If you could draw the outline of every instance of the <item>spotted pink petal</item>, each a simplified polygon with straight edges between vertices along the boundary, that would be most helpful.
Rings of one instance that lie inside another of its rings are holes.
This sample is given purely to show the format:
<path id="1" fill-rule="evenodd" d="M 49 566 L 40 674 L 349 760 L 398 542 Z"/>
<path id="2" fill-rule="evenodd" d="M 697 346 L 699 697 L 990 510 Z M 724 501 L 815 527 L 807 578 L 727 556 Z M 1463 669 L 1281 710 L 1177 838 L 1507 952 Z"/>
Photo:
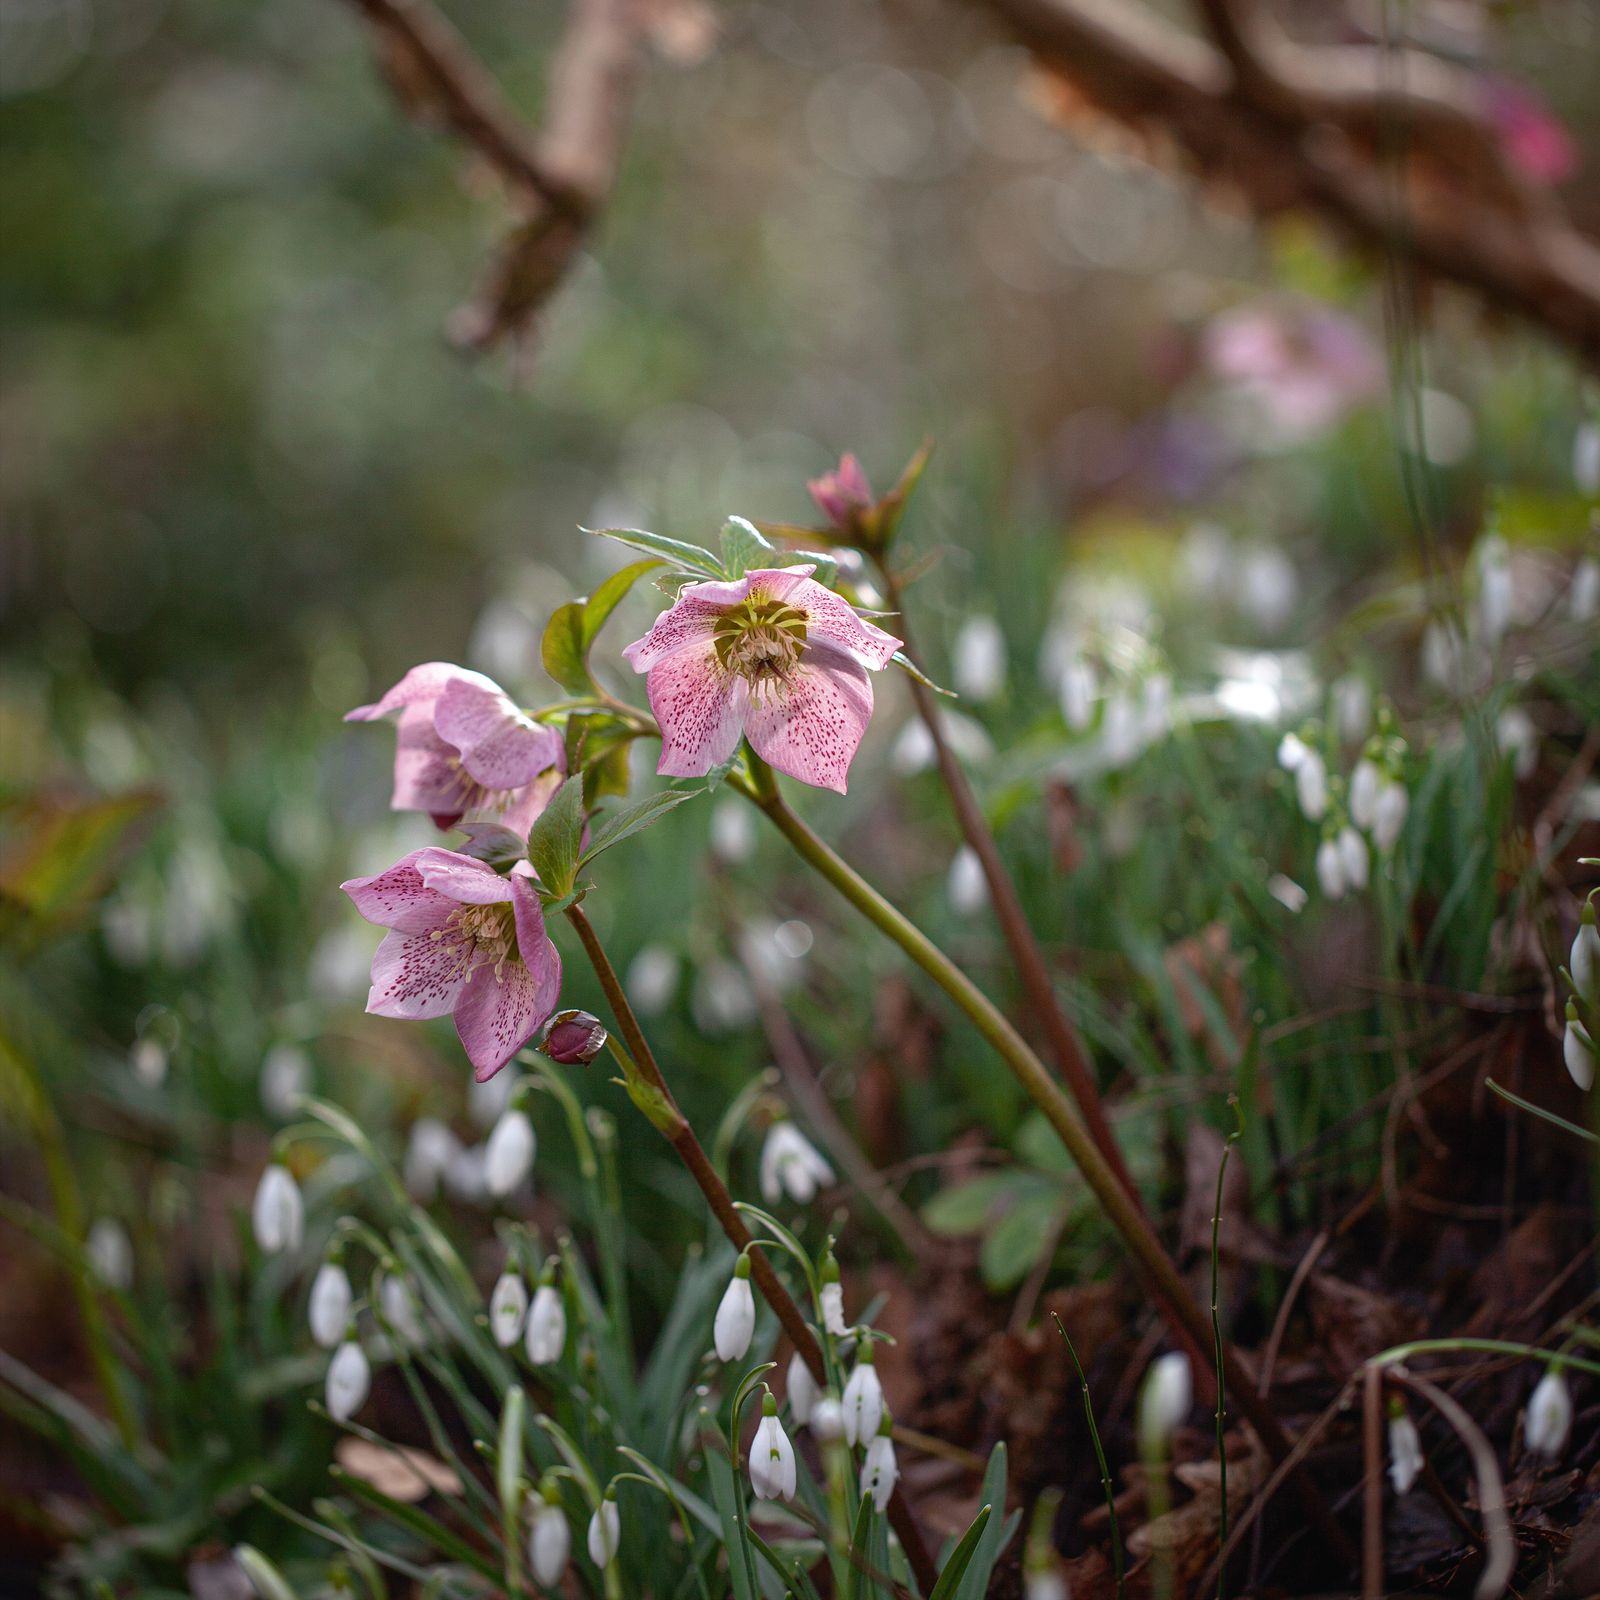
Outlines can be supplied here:
<path id="1" fill-rule="evenodd" d="M 433 719 L 432 702 L 411 704 L 400 710 L 391 809 L 422 811 L 446 820 L 446 827 L 469 808 L 473 789 L 464 779 L 457 750 L 437 735 Z"/>
<path id="2" fill-rule="evenodd" d="M 747 696 L 745 682 L 722 668 L 708 640 L 698 651 L 681 650 L 654 665 L 647 678 L 647 694 L 661 730 L 663 744 L 657 773 L 672 776 L 701 776 L 732 757 L 741 735 Z"/>
<path id="3" fill-rule="evenodd" d="M 456 902 L 425 883 L 417 866 L 418 858 L 429 852 L 417 850 L 381 874 L 348 880 L 339 886 L 352 900 L 361 916 L 371 923 L 405 932 L 429 932 L 455 908 Z"/>
<path id="4" fill-rule="evenodd" d="M 563 761 L 542 774 L 530 784 L 503 797 L 500 806 L 480 808 L 482 815 L 473 819 L 496 821 L 521 836 L 526 836 L 535 821 L 546 808 L 565 778 L 563 751 Z"/>
<path id="5" fill-rule="evenodd" d="M 431 931 L 403 932 L 391 929 L 382 940 L 372 961 L 371 984 L 366 1009 L 371 1014 L 406 1020 L 425 1020 L 445 1016 L 456 1009 L 471 969 L 471 954 L 457 941 L 446 937 L 434 938 Z"/>
<path id="6" fill-rule="evenodd" d="M 680 652 L 708 645 L 714 628 L 726 607 L 743 599 L 748 592 L 748 583 L 742 580 L 736 583 L 706 583 L 686 586 L 672 606 L 661 612 L 647 634 L 624 648 L 622 654 L 637 673 L 647 673 L 659 663 Z M 696 590 L 738 591 L 725 600 L 702 597 Z"/>
<path id="7" fill-rule="evenodd" d="M 449 682 L 434 706 L 434 726 L 440 737 L 459 751 L 462 766 L 482 786 L 495 792 L 520 789 L 562 759 L 563 743 L 556 730 L 534 723 L 496 686 L 486 679 L 474 681 L 463 677 Z"/>
<path id="8" fill-rule="evenodd" d="M 752 698 L 745 716 L 745 733 L 757 753 L 776 769 L 810 785 L 846 792 L 849 767 L 870 719 L 874 701 L 871 679 L 857 660 L 821 641 L 809 643 L 785 685 Z"/>
<path id="9" fill-rule="evenodd" d="M 497 969 L 489 964 L 478 967 L 464 987 L 454 1013 L 458 1034 L 480 1082 L 493 1077 L 526 1044 L 549 1017 L 559 996 L 561 972 L 559 955 L 545 933 L 537 898 L 521 878 L 517 899 L 518 945 L 525 959 L 505 962 Z M 530 944 L 534 947 L 532 966 L 526 962 Z"/>
<path id="10" fill-rule="evenodd" d="M 884 669 L 903 642 L 860 617 L 845 599 L 809 577 L 815 567 L 803 566 L 784 569 L 762 569 L 747 574 L 754 591 L 770 594 L 806 614 L 808 640 L 825 640 L 872 670 Z"/>
<path id="11" fill-rule="evenodd" d="M 483 861 L 440 847 L 428 847 L 415 853 L 412 859 L 424 884 L 458 904 L 469 905 L 503 904 L 513 899 L 512 882 Z"/>
<path id="12" fill-rule="evenodd" d="M 542 907 L 535 889 L 532 871 L 530 866 L 525 873 L 514 869 L 510 878 L 513 889 L 513 901 L 518 947 L 524 963 L 535 979 L 538 1000 L 543 1009 L 541 1021 L 553 1011 L 559 998 L 562 970 L 559 953 L 548 935 Z"/>
<path id="13" fill-rule="evenodd" d="M 441 696 L 451 683 L 461 681 L 474 683 L 496 693 L 500 692 L 498 686 L 485 676 L 451 663 L 429 662 L 413 668 L 377 702 L 356 708 L 346 714 L 345 721 L 374 720 L 410 705 L 430 704 Z"/>

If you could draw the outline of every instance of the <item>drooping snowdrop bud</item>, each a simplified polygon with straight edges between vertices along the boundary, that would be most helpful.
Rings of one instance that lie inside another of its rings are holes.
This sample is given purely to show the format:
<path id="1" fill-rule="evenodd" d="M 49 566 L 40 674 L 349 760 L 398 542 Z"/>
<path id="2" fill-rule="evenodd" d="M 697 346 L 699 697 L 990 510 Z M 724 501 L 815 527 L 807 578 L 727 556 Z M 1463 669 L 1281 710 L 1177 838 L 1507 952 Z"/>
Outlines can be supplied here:
<path id="1" fill-rule="evenodd" d="M 1370 863 L 1367 845 L 1360 833 L 1347 822 L 1338 832 L 1337 841 L 1345 882 L 1348 889 L 1358 892 L 1365 890 L 1368 884 Z"/>
<path id="2" fill-rule="evenodd" d="M 860 1493 L 865 1498 L 870 1497 L 876 1510 L 881 1513 L 886 1509 L 899 1476 L 898 1464 L 891 1434 L 892 1420 L 886 1408 L 881 1415 L 878 1427 L 867 1446 L 860 1481 Z"/>
<path id="3" fill-rule="evenodd" d="M 1382 781 L 1382 774 L 1374 761 L 1363 756 L 1357 763 L 1352 773 L 1349 788 L 1349 808 L 1352 820 L 1358 827 L 1370 830 L 1376 821 L 1378 795 Z"/>
<path id="4" fill-rule="evenodd" d="M 1372 711 L 1372 694 L 1367 680 L 1357 672 L 1349 672 L 1334 682 L 1330 690 L 1332 720 L 1342 741 L 1348 746 L 1353 745 L 1365 737 L 1370 726 Z"/>
<path id="5" fill-rule="evenodd" d="M 1284 734 L 1277 749 L 1276 759 L 1280 768 L 1291 774 L 1297 772 L 1310 753 L 1309 748 L 1297 734 L 1290 732 Z"/>
<path id="6" fill-rule="evenodd" d="M 760 1185 L 763 1198 L 770 1207 L 785 1193 L 798 1205 L 809 1204 L 820 1188 L 833 1184 L 834 1174 L 832 1168 L 794 1123 L 785 1118 L 773 1124 L 765 1138 L 760 1163 Z"/>
<path id="7" fill-rule="evenodd" d="M 546 1266 L 527 1317 L 525 1347 L 528 1360 L 535 1365 L 553 1364 L 561 1358 L 566 1336 L 566 1316 L 561 1294 L 554 1283 L 554 1266 Z"/>
<path id="8" fill-rule="evenodd" d="M 370 1390 L 370 1366 L 360 1343 L 354 1340 L 347 1340 L 338 1346 L 330 1361 L 326 1379 L 326 1403 L 328 1411 L 336 1421 L 348 1420 L 364 1403 Z"/>
<path id="9" fill-rule="evenodd" d="M 424 1343 L 425 1331 L 418 1302 L 405 1279 L 392 1273 L 384 1273 L 379 1281 L 378 1306 L 381 1317 L 395 1338 L 410 1347 Z"/>
<path id="10" fill-rule="evenodd" d="M 1395 779 L 1388 779 L 1380 786 L 1375 803 L 1372 830 L 1374 842 L 1380 854 L 1388 854 L 1397 844 L 1404 827 L 1409 807 L 1409 796 L 1404 784 Z"/>
<path id="11" fill-rule="evenodd" d="M 807 1365 L 797 1350 L 792 1356 L 786 1370 L 786 1394 L 792 1417 L 797 1427 L 804 1427 L 810 1422 L 821 1392 Z"/>
<path id="12" fill-rule="evenodd" d="M 1004 689 L 1006 681 L 1006 652 L 1004 634 L 993 616 L 981 615 L 968 619 L 958 632 L 954 647 L 953 674 L 956 688 L 965 697 L 978 702 L 994 700 Z"/>
<path id="13" fill-rule="evenodd" d="M 1188 1357 L 1181 1350 L 1163 1354 L 1153 1362 L 1146 1376 L 1139 1400 L 1138 1429 L 1141 1451 L 1146 1456 L 1164 1455 L 1170 1435 L 1186 1418 L 1191 1408 L 1193 1396 L 1192 1373 Z"/>
<path id="14" fill-rule="evenodd" d="M 812 1409 L 809 1425 L 813 1437 L 823 1444 L 833 1443 L 843 1436 L 845 1427 L 843 1406 L 839 1398 L 830 1392 L 819 1397 Z"/>
<path id="15" fill-rule="evenodd" d="M 1504 635 L 1512 619 L 1513 601 L 1513 584 L 1509 553 L 1504 540 L 1497 536 L 1490 536 L 1481 541 L 1478 552 L 1479 586 L 1477 614 L 1483 638 L 1491 644 L 1498 642 Z"/>
<path id="16" fill-rule="evenodd" d="M 750 1263 L 747 1253 L 741 1253 L 735 1264 L 734 1273 L 718 1307 L 714 1321 L 714 1343 L 717 1357 L 725 1362 L 742 1359 L 749 1348 L 755 1326 L 755 1306 L 750 1280 Z"/>
<path id="17" fill-rule="evenodd" d="M 1575 989 L 1582 1000 L 1591 1007 L 1600 1009 L 1600 932 L 1597 928 L 1596 910 L 1592 900 L 1587 900 L 1583 906 L 1578 930 L 1570 950 L 1568 969 Z"/>
<path id="18" fill-rule="evenodd" d="M 587 1548 L 591 1559 L 598 1568 L 605 1569 L 615 1557 L 620 1545 L 620 1513 L 616 1502 L 614 1489 L 608 1488 L 602 1504 L 592 1515 L 587 1534 Z"/>
<path id="19" fill-rule="evenodd" d="M 1298 914 L 1305 908 L 1309 898 L 1305 888 L 1282 873 L 1277 873 L 1270 877 L 1267 884 L 1268 892 L 1291 913 Z"/>
<path id="20" fill-rule="evenodd" d="M 460 1141 L 448 1127 L 436 1118 L 422 1117 L 411 1128 L 401 1173 L 407 1192 L 424 1205 L 436 1196 L 441 1178 L 461 1149 Z"/>
<path id="21" fill-rule="evenodd" d="M 279 1042 L 270 1048 L 263 1059 L 259 1076 L 259 1092 L 263 1107 L 274 1118 L 285 1120 L 293 1115 L 310 1082 L 311 1070 L 310 1062 L 305 1052 L 294 1045 Z"/>
<path id="22" fill-rule="evenodd" d="M 1413 1486 L 1424 1465 L 1424 1460 L 1419 1433 L 1413 1421 L 1400 1403 L 1396 1401 L 1391 1406 L 1388 1423 L 1389 1477 L 1396 1495 L 1405 1495 Z"/>
<path id="23" fill-rule="evenodd" d="M 970 845 L 963 844 L 952 859 L 947 878 L 947 892 L 952 908 L 960 915 L 971 915 L 981 910 L 988 900 L 988 888 L 980 858 Z"/>
<path id="24" fill-rule="evenodd" d="M 607 1031 L 596 1016 L 581 1010 L 569 1009 L 558 1012 L 552 1017 L 543 1040 L 537 1048 L 550 1059 L 564 1065 L 589 1064 L 605 1047 L 608 1040 Z"/>
<path id="25" fill-rule="evenodd" d="M 1294 776 L 1298 803 L 1303 814 L 1313 822 L 1320 821 L 1326 812 L 1328 804 L 1328 785 L 1326 765 L 1321 755 L 1315 750 L 1307 749 L 1305 756 L 1294 770 Z"/>
<path id="26" fill-rule="evenodd" d="M 1325 837 L 1319 844 L 1316 852 L 1315 866 L 1319 884 L 1325 897 L 1331 901 L 1337 901 L 1343 897 L 1347 887 L 1343 856 L 1338 841 L 1332 837 Z"/>
<path id="27" fill-rule="evenodd" d="M 1560 1455 L 1566 1444 L 1573 1420 L 1573 1406 L 1566 1382 L 1559 1369 L 1551 1368 L 1537 1384 L 1528 1401 L 1525 1426 L 1525 1442 L 1530 1451 L 1552 1459 Z"/>
<path id="28" fill-rule="evenodd" d="M 1083 658 L 1074 658 L 1067 663 L 1061 672 L 1058 689 L 1058 696 L 1062 717 L 1069 729 L 1075 732 L 1083 732 L 1092 721 L 1097 691 L 1097 684 L 1093 668 Z"/>
<path id="29" fill-rule="evenodd" d="M 1050 1568 L 1038 1568 L 1026 1573 L 1024 1580 L 1024 1600 L 1070 1600 L 1069 1591 L 1065 1580 L 1058 1571 Z"/>
<path id="30" fill-rule="evenodd" d="M 460 1146 L 442 1174 L 444 1189 L 451 1198 L 474 1205 L 486 1205 L 491 1199 L 487 1181 L 487 1139 L 482 1143 Z"/>
<path id="31" fill-rule="evenodd" d="M 474 1125 L 481 1129 L 491 1129 L 510 1104 L 518 1089 L 519 1079 L 511 1073 L 503 1072 L 481 1082 L 474 1078 L 467 1086 L 467 1111 Z"/>
<path id="32" fill-rule="evenodd" d="M 522 1334 L 529 1304 L 527 1287 L 521 1275 L 508 1268 L 497 1280 L 490 1298 L 489 1317 L 492 1333 L 498 1346 L 504 1349 L 512 1347 Z"/>
<path id="33" fill-rule="evenodd" d="M 1576 1005 L 1569 1000 L 1566 1009 L 1566 1024 L 1563 1043 L 1564 1062 L 1574 1082 L 1580 1090 L 1587 1091 L 1592 1088 L 1595 1078 L 1596 1048 L 1590 1032 L 1580 1018 Z"/>
<path id="34" fill-rule="evenodd" d="M 266 1253 L 293 1252 L 301 1246 L 304 1228 L 304 1202 L 299 1188 L 286 1166 L 274 1161 L 265 1168 L 259 1181 L 252 1207 L 252 1224 L 257 1243 Z"/>
<path id="35" fill-rule="evenodd" d="M 144 1035 L 135 1040 L 129 1052 L 130 1066 L 136 1079 L 146 1088 L 158 1088 L 166 1079 L 169 1063 L 168 1052 L 162 1041 L 149 1035 Z"/>
<path id="36" fill-rule="evenodd" d="M 1600 611 L 1600 562 L 1591 557 L 1585 557 L 1576 564 L 1568 591 L 1568 611 L 1573 621 L 1588 622 Z"/>
<path id="37" fill-rule="evenodd" d="M 536 1137 L 529 1116 L 514 1105 L 503 1113 L 488 1137 L 484 1159 L 484 1180 L 489 1193 L 501 1198 L 509 1195 L 524 1182 L 532 1168 L 537 1145 Z"/>
<path id="38" fill-rule="evenodd" d="M 712 809 L 710 824 L 710 844 L 713 855 L 726 865 L 738 865 L 748 860 L 754 853 L 757 841 L 752 808 L 739 799 L 728 797 L 719 801 Z"/>
<path id="39" fill-rule="evenodd" d="M 665 946 L 649 945 L 640 950 L 628 967 L 625 983 L 627 994 L 637 1012 L 646 1017 L 658 1016 L 672 1000 L 679 982 L 680 964 L 678 956 Z"/>
<path id="40" fill-rule="evenodd" d="M 84 1251 L 91 1269 L 101 1282 L 111 1288 L 125 1290 L 131 1286 L 134 1272 L 134 1260 L 132 1243 L 126 1228 L 114 1218 L 103 1217 L 96 1220 L 90 1228 L 84 1243 Z"/>
<path id="41" fill-rule="evenodd" d="M 750 1448 L 748 1465 L 752 1489 L 758 1499 L 793 1499 L 797 1485 L 796 1461 L 793 1446 L 782 1426 L 774 1397 L 768 1390 L 763 1400 L 762 1416 Z"/>
<path id="42" fill-rule="evenodd" d="M 560 1505 L 558 1492 L 554 1484 L 547 1484 L 532 1516 L 529 1537 L 529 1564 L 536 1581 L 548 1589 L 556 1585 L 566 1567 L 570 1554 L 571 1534 L 567 1519 Z"/>
<path id="43" fill-rule="evenodd" d="M 853 1369 L 843 1392 L 843 1416 L 845 1436 L 851 1445 L 866 1444 L 877 1432 L 884 1413 L 884 1399 L 881 1383 L 876 1372 L 871 1340 L 863 1340 Z"/>
<path id="44" fill-rule="evenodd" d="M 845 1337 L 849 1330 L 844 1317 L 842 1285 L 837 1261 L 830 1248 L 824 1256 L 820 1271 L 821 1282 L 820 1299 L 824 1327 L 827 1333 L 839 1338 Z"/>
<path id="45" fill-rule="evenodd" d="M 1539 759 L 1539 733 L 1537 727 L 1527 712 L 1521 706 L 1510 706 L 1500 713 L 1495 722 L 1495 736 L 1497 745 L 1502 754 L 1510 758 L 1515 777 L 1520 781 L 1525 781 L 1537 771 Z"/>
<path id="46" fill-rule="evenodd" d="M 313 1338 L 320 1347 L 331 1349 L 340 1343 L 348 1329 L 354 1296 L 348 1275 L 340 1262 L 332 1260 L 322 1263 L 313 1281 L 308 1306 L 308 1321 Z"/>

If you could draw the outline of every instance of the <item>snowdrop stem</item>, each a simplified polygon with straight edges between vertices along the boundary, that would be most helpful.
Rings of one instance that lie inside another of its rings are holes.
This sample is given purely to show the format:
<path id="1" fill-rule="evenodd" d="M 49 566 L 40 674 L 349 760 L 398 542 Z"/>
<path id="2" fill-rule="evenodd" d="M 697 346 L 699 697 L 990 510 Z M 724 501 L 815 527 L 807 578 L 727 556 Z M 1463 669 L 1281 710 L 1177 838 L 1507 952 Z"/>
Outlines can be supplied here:
<path id="1" fill-rule="evenodd" d="M 751 778 L 730 777 L 764 812 L 802 858 L 915 962 L 956 1003 L 1005 1063 L 1057 1133 L 1107 1217 L 1134 1256 L 1156 1294 L 1182 1327 L 1187 1345 L 1204 1352 L 1212 1346 L 1213 1330 L 1140 1208 L 1129 1197 L 1055 1078 L 999 1009 L 948 956 L 806 825 L 787 805 L 769 768 L 750 752 Z M 1224 1346 L 1223 1363 L 1226 1385 L 1277 1464 L 1287 1460 L 1291 1445 L 1275 1415 L 1229 1346 Z M 1291 1474 L 1303 1505 L 1332 1547 L 1353 1561 L 1354 1548 L 1309 1477 L 1297 1463 Z"/>
<path id="2" fill-rule="evenodd" d="M 752 1279 L 777 1316 L 787 1335 L 819 1385 L 828 1382 L 824 1355 L 802 1313 L 776 1273 L 764 1251 L 751 1245 L 753 1238 L 726 1187 L 686 1119 L 682 1115 L 600 939 L 579 905 L 572 905 L 563 913 L 577 934 L 624 1037 L 634 1069 L 671 1118 L 652 1119 L 668 1139 L 700 1189 L 727 1238 L 738 1251 L 749 1250 Z M 903 1496 L 897 1495 L 889 1511 L 919 1584 L 927 1591 L 937 1579 L 937 1572 Z"/>

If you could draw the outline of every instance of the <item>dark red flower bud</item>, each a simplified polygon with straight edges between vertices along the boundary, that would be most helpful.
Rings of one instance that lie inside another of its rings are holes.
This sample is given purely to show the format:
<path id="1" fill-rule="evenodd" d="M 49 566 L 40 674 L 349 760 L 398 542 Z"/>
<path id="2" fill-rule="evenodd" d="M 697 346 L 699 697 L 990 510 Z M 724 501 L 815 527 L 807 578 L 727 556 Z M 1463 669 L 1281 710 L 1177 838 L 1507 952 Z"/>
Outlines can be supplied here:
<path id="1" fill-rule="evenodd" d="M 558 1012 L 550 1020 L 543 1040 L 537 1048 L 550 1059 L 562 1064 L 587 1064 L 597 1056 L 607 1043 L 607 1031 L 597 1018 L 581 1010 L 570 1009 Z"/>

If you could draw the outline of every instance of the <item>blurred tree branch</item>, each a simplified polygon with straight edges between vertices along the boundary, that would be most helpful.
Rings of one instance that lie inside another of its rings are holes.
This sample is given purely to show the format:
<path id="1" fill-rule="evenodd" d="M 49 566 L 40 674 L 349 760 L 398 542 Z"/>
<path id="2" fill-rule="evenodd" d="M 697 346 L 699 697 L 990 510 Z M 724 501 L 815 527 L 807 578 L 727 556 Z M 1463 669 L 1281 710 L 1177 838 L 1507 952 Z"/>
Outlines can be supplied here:
<path id="1" fill-rule="evenodd" d="M 525 330 L 573 264 L 585 237 L 614 184 L 640 64 L 642 24 L 638 0 L 572 0 L 566 26 L 550 66 L 543 127 L 536 133 L 525 126 L 492 75 L 446 18 L 426 0 L 351 0 L 373 32 L 379 63 L 402 105 L 419 123 L 446 128 L 471 148 L 501 179 L 522 217 L 504 241 L 474 298 L 451 319 L 456 342 L 481 351 Z"/>
<path id="2" fill-rule="evenodd" d="M 979 0 L 1034 54 L 1063 93 L 1059 110 L 1069 123 L 1085 106 L 1159 141 L 1156 154 L 1175 153 L 1204 177 L 1230 184 L 1261 217 L 1297 208 L 1313 211 L 1359 245 L 1400 251 L 1426 275 L 1471 289 L 1491 306 L 1538 324 L 1592 366 L 1600 366 L 1600 244 L 1573 227 L 1554 197 L 1527 184 L 1508 161 L 1473 75 L 1412 48 L 1297 45 L 1254 0 L 1197 0 L 1211 40 L 1187 33 L 1128 0 Z"/>

